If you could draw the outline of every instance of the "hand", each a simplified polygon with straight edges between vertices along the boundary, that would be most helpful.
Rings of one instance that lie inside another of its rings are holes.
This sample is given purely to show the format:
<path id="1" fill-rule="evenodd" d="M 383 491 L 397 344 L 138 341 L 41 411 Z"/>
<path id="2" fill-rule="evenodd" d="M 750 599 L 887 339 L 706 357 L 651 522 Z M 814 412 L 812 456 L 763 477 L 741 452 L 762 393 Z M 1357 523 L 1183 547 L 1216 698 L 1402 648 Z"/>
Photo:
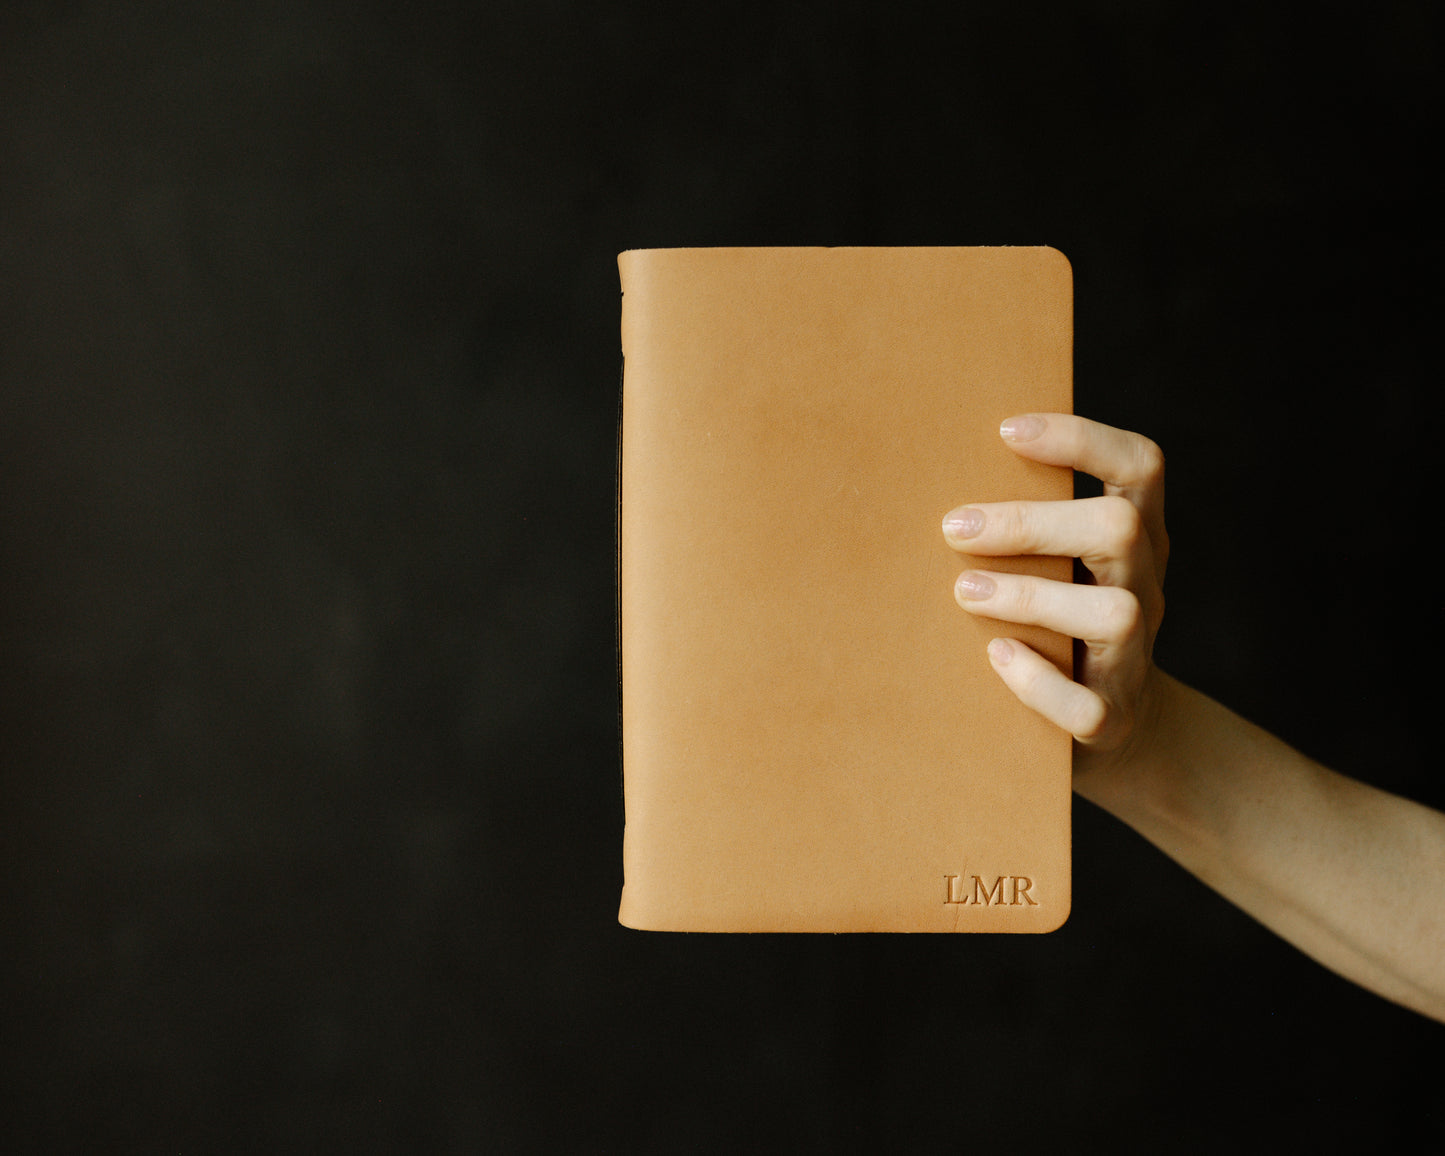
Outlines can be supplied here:
<path id="1" fill-rule="evenodd" d="M 1040 462 L 1082 470 L 1104 482 L 1104 496 L 1073 501 L 984 503 L 954 509 L 943 520 L 944 535 L 951 547 L 975 555 L 1049 555 L 1079 558 L 1094 581 L 1071 584 L 991 571 L 965 570 L 955 585 L 955 596 L 965 611 L 1009 622 L 1037 624 L 1078 639 L 1075 682 L 1053 664 L 1017 640 L 997 637 L 987 651 L 995 670 L 1020 700 L 1075 736 L 1075 774 L 1125 762 L 1147 735 L 1158 675 L 1152 660 L 1153 642 L 1164 613 L 1162 586 L 1169 548 L 1163 513 L 1164 461 L 1158 446 L 1147 438 L 1072 415 L 1035 413 L 1004 421 L 999 433 L 1014 452 Z"/>
<path id="2" fill-rule="evenodd" d="M 1445 1022 L 1445 814 L 1333 772 L 1154 666 L 1151 648 L 1163 614 L 1162 582 L 1169 548 L 1163 518 L 1163 457 L 1147 438 L 1070 415 L 1036 414 L 1009 419 L 999 431 L 1014 451 L 1039 462 L 1082 469 L 1104 481 L 1105 496 L 1074 501 L 989 503 L 957 508 L 944 519 L 945 538 L 955 549 L 982 556 L 1037 554 L 1078 558 L 1094 581 L 1072 584 L 988 571 L 965 571 L 955 589 L 966 611 L 1008 622 L 1037 624 L 1077 638 L 1076 682 L 1016 639 L 995 639 L 988 648 L 995 670 L 1021 700 L 1074 735 L 1074 788 L 1122 820 L 1210 886 L 1321 963 L 1386 998 Z"/>

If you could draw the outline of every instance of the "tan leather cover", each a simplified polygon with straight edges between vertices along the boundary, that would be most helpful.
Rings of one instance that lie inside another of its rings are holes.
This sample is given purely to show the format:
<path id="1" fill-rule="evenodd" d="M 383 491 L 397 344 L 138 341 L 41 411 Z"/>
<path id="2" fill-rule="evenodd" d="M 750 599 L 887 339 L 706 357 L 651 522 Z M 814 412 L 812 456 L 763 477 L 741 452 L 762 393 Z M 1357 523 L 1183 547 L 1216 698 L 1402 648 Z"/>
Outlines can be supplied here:
<path id="1" fill-rule="evenodd" d="M 943 542 L 942 515 L 964 502 L 1072 496 L 1071 472 L 1022 460 L 1003 445 L 996 430 L 1007 415 L 1072 409 L 1072 275 L 1067 259 L 1051 248 L 738 248 L 629 251 L 620 255 L 624 371 L 620 457 L 619 564 L 625 835 L 621 923 L 644 930 L 1049 932 L 1066 920 L 1071 900 L 1071 738 L 1018 703 L 989 667 L 985 644 L 999 634 L 1023 638 L 1069 670 L 1071 643 L 1053 633 L 977 620 L 954 604 L 952 580 L 968 563 Z M 1052 558 L 978 562 L 1070 580 L 1071 562 Z"/>

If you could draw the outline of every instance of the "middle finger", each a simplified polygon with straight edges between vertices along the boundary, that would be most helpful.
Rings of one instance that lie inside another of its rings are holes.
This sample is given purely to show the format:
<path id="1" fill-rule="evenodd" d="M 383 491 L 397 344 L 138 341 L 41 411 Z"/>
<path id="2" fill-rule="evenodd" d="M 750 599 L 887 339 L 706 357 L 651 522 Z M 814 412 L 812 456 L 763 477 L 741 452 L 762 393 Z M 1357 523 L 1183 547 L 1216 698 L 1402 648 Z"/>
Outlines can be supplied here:
<path id="1" fill-rule="evenodd" d="M 1118 495 L 1053 502 L 1018 501 L 974 504 L 951 511 L 942 522 L 945 538 L 954 549 L 976 555 L 1001 556 L 1032 554 L 1080 558 L 1101 585 L 1140 586 L 1150 555 L 1146 532 L 1138 509 L 1127 499 Z"/>

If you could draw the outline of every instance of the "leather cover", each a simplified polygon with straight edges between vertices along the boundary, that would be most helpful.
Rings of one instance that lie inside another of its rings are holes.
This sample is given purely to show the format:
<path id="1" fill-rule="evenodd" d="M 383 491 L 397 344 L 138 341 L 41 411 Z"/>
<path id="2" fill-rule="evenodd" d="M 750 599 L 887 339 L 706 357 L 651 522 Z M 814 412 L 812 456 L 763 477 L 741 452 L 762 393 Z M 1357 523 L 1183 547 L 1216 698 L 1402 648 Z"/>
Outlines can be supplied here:
<path id="1" fill-rule="evenodd" d="M 1019 703 L 988 666 L 986 642 L 998 635 L 1022 638 L 1068 671 L 1072 644 L 1051 632 L 976 619 L 955 605 L 952 581 L 969 564 L 1072 578 L 1067 558 L 969 560 L 947 548 L 940 529 L 944 513 L 970 501 L 1071 498 L 1072 472 L 1016 457 L 996 433 L 1007 415 L 1072 409 L 1072 275 L 1067 259 L 1051 248 L 735 248 L 626 251 L 620 257 L 624 367 L 620 455 L 619 594 L 625 836 L 621 923 L 637 929 L 754 932 L 937 931 L 1046 932 L 1065 922 L 1071 903 L 1071 738 Z"/>

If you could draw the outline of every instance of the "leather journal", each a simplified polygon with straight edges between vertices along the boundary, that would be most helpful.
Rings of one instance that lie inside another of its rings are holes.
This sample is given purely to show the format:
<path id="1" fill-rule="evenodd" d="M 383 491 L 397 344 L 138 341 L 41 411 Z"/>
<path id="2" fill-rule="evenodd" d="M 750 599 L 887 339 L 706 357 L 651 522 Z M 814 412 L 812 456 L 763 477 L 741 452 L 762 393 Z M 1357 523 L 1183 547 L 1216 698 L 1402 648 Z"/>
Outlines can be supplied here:
<path id="1" fill-rule="evenodd" d="M 970 564 L 1071 580 L 1068 558 L 970 559 L 949 549 L 940 533 L 943 514 L 967 502 L 1072 497 L 1072 471 L 1021 459 L 997 435 L 1009 415 L 1072 410 L 1072 273 L 1066 258 L 1049 247 L 972 248 L 731 248 L 640 250 L 621 253 L 623 377 L 619 458 L 619 646 L 624 810 L 622 924 L 637 929 L 730 932 L 1048 932 L 1065 922 L 1071 903 L 1071 737 L 1019 703 L 989 666 L 985 646 L 995 636 L 1020 638 L 1069 671 L 1072 643 L 1050 632 L 972 617 L 954 603 L 953 579 Z"/>

